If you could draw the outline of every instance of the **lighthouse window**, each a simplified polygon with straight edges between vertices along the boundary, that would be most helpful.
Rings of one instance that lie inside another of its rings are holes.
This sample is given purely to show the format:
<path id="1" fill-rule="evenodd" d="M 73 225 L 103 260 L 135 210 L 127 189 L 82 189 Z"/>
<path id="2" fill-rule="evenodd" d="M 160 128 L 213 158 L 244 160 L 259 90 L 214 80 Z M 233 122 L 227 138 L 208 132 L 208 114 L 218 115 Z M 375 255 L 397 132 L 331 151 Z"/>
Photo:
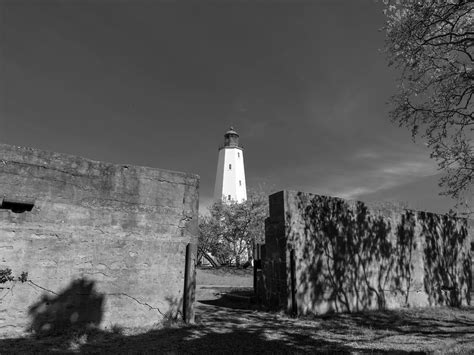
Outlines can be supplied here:
<path id="1" fill-rule="evenodd" d="M 242 186 L 241 180 L 239 180 L 239 186 Z"/>
<path id="2" fill-rule="evenodd" d="M 230 163 L 229 165 L 229 169 L 232 169 L 232 165 Z"/>
<path id="3" fill-rule="evenodd" d="M 240 159 L 240 153 L 238 151 L 238 156 Z"/>

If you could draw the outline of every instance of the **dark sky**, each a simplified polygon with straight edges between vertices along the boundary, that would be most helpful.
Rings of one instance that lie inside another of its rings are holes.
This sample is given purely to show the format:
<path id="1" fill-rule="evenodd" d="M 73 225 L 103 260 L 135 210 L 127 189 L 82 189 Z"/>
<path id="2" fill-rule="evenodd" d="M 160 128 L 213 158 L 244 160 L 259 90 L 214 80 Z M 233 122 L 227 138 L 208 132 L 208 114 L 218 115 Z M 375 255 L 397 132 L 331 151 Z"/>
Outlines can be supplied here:
<path id="1" fill-rule="evenodd" d="M 396 71 L 389 69 L 382 53 L 384 34 L 380 29 L 385 24 L 380 3 L 372 0 L 254 1 L 170 1 L 148 0 L 44 1 L 2 0 L 1 4 L 0 43 L 0 142 L 63 152 L 116 163 L 126 163 L 196 173 L 201 176 L 201 205 L 208 205 L 212 195 L 219 146 L 228 127 L 232 124 L 240 134 L 244 148 L 248 187 L 255 187 L 263 183 L 275 190 L 292 189 L 351 198 L 405 200 L 415 207 L 443 211 L 453 204 L 448 200 L 437 197 L 437 170 L 421 140 L 413 144 L 408 129 L 398 127 L 388 120 L 388 102 L 396 87 Z"/>

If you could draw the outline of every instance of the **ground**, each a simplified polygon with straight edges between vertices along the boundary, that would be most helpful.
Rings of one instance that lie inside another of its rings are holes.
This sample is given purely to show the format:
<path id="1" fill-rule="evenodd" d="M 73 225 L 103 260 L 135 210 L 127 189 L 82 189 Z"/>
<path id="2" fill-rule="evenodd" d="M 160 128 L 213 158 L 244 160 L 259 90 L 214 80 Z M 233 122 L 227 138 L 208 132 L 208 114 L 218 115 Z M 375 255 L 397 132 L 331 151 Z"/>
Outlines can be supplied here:
<path id="1" fill-rule="evenodd" d="M 171 354 L 188 353 L 331 353 L 335 352 L 348 353 L 435 353 L 474 354 L 474 307 L 458 309 L 444 308 L 418 309 L 334 315 L 321 317 L 291 318 L 282 313 L 268 312 L 261 310 L 246 297 L 252 294 L 252 270 L 222 268 L 218 270 L 198 269 L 196 316 L 196 325 L 186 325 L 179 322 L 171 321 L 151 329 L 114 329 L 110 331 L 89 330 L 85 332 L 52 337 L 35 338 L 30 336 L 13 339 L 0 339 L 0 353 L 43 353 L 47 352 L 68 353 L 167 353 Z"/>

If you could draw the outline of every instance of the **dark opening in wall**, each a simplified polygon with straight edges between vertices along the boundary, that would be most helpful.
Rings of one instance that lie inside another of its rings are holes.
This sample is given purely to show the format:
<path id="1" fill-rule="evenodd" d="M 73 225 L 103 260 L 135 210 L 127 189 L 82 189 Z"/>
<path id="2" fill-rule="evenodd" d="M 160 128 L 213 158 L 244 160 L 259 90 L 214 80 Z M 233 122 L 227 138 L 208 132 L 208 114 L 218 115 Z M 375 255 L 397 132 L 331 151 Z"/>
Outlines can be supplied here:
<path id="1" fill-rule="evenodd" d="M 21 213 L 32 210 L 34 206 L 34 202 L 32 201 L 19 201 L 3 199 L 1 203 L 0 209 L 6 209 L 10 210 L 15 213 Z"/>

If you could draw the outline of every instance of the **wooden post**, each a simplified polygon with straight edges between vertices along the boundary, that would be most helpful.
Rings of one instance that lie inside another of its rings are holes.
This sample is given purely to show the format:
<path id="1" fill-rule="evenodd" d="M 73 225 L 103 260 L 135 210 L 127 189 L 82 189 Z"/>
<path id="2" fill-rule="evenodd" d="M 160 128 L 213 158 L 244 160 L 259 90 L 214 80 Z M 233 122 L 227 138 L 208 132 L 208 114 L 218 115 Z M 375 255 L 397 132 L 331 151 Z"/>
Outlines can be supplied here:
<path id="1" fill-rule="evenodd" d="M 257 256 L 258 258 L 257 253 L 258 244 L 254 244 L 253 251 L 253 281 L 254 295 L 257 299 Z"/>
<path id="2" fill-rule="evenodd" d="M 197 245 L 192 243 L 188 243 L 186 247 L 185 275 L 184 282 L 183 309 L 183 318 L 186 323 L 194 323 L 195 318 L 194 307 L 195 298 L 196 276 L 196 267 L 197 249 Z"/>
<path id="3" fill-rule="evenodd" d="M 253 275 L 253 279 L 254 295 L 258 301 L 258 270 L 262 270 L 262 260 L 260 251 L 261 245 L 255 242 L 254 247 L 254 251 L 253 256 L 254 254 L 253 265 L 254 271 Z"/>
<path id="4" fill-rule="evenodd" d="M 296 290 L 296 274 L 295 255 L 295 251 L 293 248 L 290 252 L 290 270 L 291 286 L 290 284 L 291 290 L 291 313 L 294 317 L 295 316 L 297 315 L 297 311 Z"/>

